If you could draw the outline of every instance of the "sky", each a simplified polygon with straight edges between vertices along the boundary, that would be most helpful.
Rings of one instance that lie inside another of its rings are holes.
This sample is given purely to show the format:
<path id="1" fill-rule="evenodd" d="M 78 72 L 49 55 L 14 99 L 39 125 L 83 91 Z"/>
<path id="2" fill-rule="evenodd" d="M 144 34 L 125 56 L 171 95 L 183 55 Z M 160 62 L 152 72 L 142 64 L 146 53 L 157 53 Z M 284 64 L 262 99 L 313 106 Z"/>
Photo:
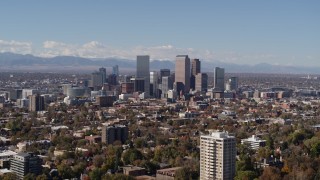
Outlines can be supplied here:
<path id="1" fill-rule="evenodd" d="M 114 57 L 130 59 L 135 59 L 136 55 L 148 54 L 153 59 L 174 59 L 177 54 L 187 54 L 192 58 L 197 58 L 208 61 L 220 61 L 228 63 L 247 64 L 267 63 L 276 65 L 297 66 L 320 66 L 320 0 L 314 0 L 270 0 L 266 1 L 258 0 L 228 0 L 224 1 L 212 0 L 163 0 L 159 1 L 141 0 L 56 0 L 52 1 L 30 0 L 26 1 L 16 0 L 5 0 L 0 2 L 0 52 L 9 52 L 47 57 L 66 55 L 94 58 L 101 58 Z"/>

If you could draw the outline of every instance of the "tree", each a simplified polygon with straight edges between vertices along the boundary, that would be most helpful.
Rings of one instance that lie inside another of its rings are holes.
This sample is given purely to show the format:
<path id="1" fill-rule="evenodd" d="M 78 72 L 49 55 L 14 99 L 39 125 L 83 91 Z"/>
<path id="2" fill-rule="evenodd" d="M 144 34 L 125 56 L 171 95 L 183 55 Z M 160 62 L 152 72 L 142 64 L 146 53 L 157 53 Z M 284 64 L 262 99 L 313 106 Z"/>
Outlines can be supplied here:
<path id="1" fill-rule="evenodd" d="M 242 159 L 246 156 L 250 156 L 250 155 L 254 154 L 254 150 L 253 150 L 247 145 L 243 144 L 240 144 L 237 146 L 237 150 L 239 154 L 240 158 L 241 159 Z"/>
<path id="2" fill-rule="evenodd" d="M 62 132 L 61 135 L 55 137 L 52 142 L 53 142 L 53 145 L 56 145 L 57 149 L 70 150 L 71 150 L 75 147 L 72 146 L 73 138 L 70 136 L 66 135 L 65 136 Z"/>
<path id="3" fill-rule="evenodd" d="M 271 136 L 267 136 L 266 141 L 267 148 L 268 146 L 270 149 L 274 149 L 274 141 L 272 137 Z"/>
<path id="4" fill-rule="evenodd" d="M 137 148 L 141 148 L 145 146 L 145 139 L 141 138 L 137 138 L 134 142 L 135 147 Z"/>
<path id="5" fill-rule="evenodd" d="M 159 138 L 158 136 L 156 142 L 157 146 L 166 145 L 168 144 L 168 139 L 164 137 L 160 136 Z"/>
<path id="6" fill-rule="evenodd" d="M 272 153 L 272 151 L 267 147 L 260 147 L 257 152 L 257 157 L 261 159 L 264 158 L 266 159 L 270 157 Z"/>
<path id="7" fill-rule="evenodd" d="M 89 174 L 90 179 L 99 180 L 101 180 L 101 178 L 103 174 L 102 170 L 100 168 L 96 168 L 92 170 Z"/>
<path id="8" fill-rule="evenodd" d="M 183 168 L 176 170 L 175 174 L 175 178 L 173 179 L 178 180 L 192 180 L 192 178 L 191 174 L 190 169 L 183 167 Z"/>
<path id="9" fill-rule="evenodd" d="M 312 157 L 318 157 L 320 154 L 320 142 L 317 142 L 311 146 L 310 152 Z"/>
<path id="10" fill-rule="evenodd" d="M 241 160 L 236 162 L 236 167 L 237 171 L 248 171 L 253 170 L 253 165 L 251 161 L 251 158 L 248 156 L 243 156 L 242 159 L 239 159 Z"/>
<path id="11" fill-rule="evenodd" d="M 115 175 L 109 174 L 105 174 L 107 175 L 102 176 L 102 180 L 132 180 L 136 179 L 134 178 L 133 177 L 122 174 L 113 174 Z"/>
<path id="12" fill-rule="evenodd" d="M 318 157 L 320 154 L 320 138 L 316 137 L 312 137 L 311 139 L 308 139 L 304 141 L 304 144 L 308 149 L 312 157 Z"/>
<path id="13" fill-rule="evenodd" d="M 156 148 L 154 154 L 154 158 L 152 158 L 156 161 L 160 162 L 162 157 L 161 154 L 161 148 Z"/>
<path id="14" fill-rule="evenodd" d="M 46 174 L 40 174 L 42 175 L 38 175 L 36 178 L 36 180 L 47 180 L 48 178 Z"/>
<path id="15" fill-rule="evenodd" d="M 280 170 L 278 168 L 272 167 L 266 167 L 266 169 L 265 167 L 262 175 L 261 175 L 259 179 L 262 180 L 281 180 L 282 178 L 280 174 L 281 174 Z"/>
<path id="16" fill-rule="evenodd" d="M 84 162 L 78 162 L 74 167 L 73 165 L 73 170 L 75 177 L 79 178 L 83 172 L 86 166 L 86 163 Z"/>
<path id="17" fill-rule="evenodd" d="M 32 180 L 36 179 L 36 175 L 32 173 L 29 173 L 25 175 L 23 179 L 26 180 Z"/>
<path id="18" fill-rule="evenodd" d="M 13 132 L 20 131 L 22 128 L 22 124 L 21 120 L 17 120 L 19 119 L 15 120 L 8 120 L 10 121 L 6 124 L 6 128 L 12 129 L 10 130 Z"/>
<path id="19" fill-rule="evenodd" d="M 143 154 L 138 150 L 134 148 L 132 149 L 130 149 L 124 152 L 122 159 L 123 159 L 124 164 L 134 164 L 132 163 L 136 160 L 140 160 L 144 158 Z"/>
<path id="20" fill-rule="evenodd" d="M 5 180 L 14 180 L 19 179 L 17 175 L 14 173 L 5 173 L 7 174 L 3 175 L 2 179 Z"/>
<path id="21" fill-rule="evenodd" d="M 251 158 L 251 154 L 255 153 L 254 152 L 251 148 L 246 145 L 240 144 L 237 149 L 238 149 L 239 155 L 239 161 L 236 162 L 236 167 L 237 171 L 248 171 L 253 170 L 253 164 Z"/>
<path id="22" fill-rule="evenodd" d="M 64 179 L 69 179 L 74 177 L 74 173 L 70 166 L 68 166 L 65 164 L 61 164 L 57 166 L 58 171 L 59 175 L 60 176 Z"/>
<path id="23" fill-rule="evenodd" d="M 117 147 L 110 145 L 109 145 L 106 150 L 106 158 L 104 163 L 104 167 L 103 168 L 107 170 L 109 169 L 113 169 L 116 170 L 119 168 L 117 167 L 121 165 L 121 159 L 122 149 L 121 147 Z"/>
<path id="24" fill-rule="evenodd" d="M 156 174 L 156 171 L 161 168 L 160 167 L 157 163 L 151 161 L 146 161 L 143 165 L 143 167 L 145 167 L 148 173 L 151 174 Z"/>
<path id="25" fill-rule="evenodd" d="M 101 167 L 105 159 L 104 156 L 100 155 L 95 155 L 93 158 L 93 165 L 98 168 L 102 168 Z"/>
<path id="26" fill-rule="evenodd" d="M 170 159 L 174 159 L 179 156 L 183 156 L 183 155 L 176 147 L 170 146 L 169 147 L 165 147 L 161 152 L 162 158 Z"/>
<path id="27" fill-rule="evenodd" d="M 291 140 L 292 143 L 296 145 L 300 144 L 303 140 L 308 139 L 309 139 L 313 136 L 313 132 L 309 130 L 304 129 L 300 129 L 302 130 L 296 131 L 289 136 Z"/>
<path id="28" fill-rule="evenodd" d="M 235 176 L 234 180 L 253 180 L 258 177 L 256 172 L 252 171 L 238 171 L 236 177 Z"/>

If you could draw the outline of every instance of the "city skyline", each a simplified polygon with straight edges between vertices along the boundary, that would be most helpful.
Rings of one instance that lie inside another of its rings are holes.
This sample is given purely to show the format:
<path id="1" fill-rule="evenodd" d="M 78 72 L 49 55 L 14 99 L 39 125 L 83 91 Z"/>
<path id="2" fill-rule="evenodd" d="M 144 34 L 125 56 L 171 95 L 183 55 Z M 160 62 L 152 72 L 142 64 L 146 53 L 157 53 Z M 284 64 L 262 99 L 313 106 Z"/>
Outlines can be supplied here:
<path id="1" fill-rule="evenodd" d="M 271 1 L 265 2 L 245 1 L 239 2 L 235 1 L 229 2 L 208 1 L 200 2 L 184 1 L 184 3 L 167 1 L 153 2 L 144 1 L 123 3 L 119 2 L 102 2 L 90 3 L 83 1 L 70 1 L 38 2 L 34 1 L 22 2 L 9 1 L 0 3 L 0 22 L 3 26 L 0 31 L 0 52 L 10 52 L 22 54 L 31 54 L 46 57 L 65 55 L 95 58 L 117 57 L 134 60 L 137 54 L 148 54 L 154 59 L 168 59 L 173 60 L 177 54 L 186 54 L 206 61 L 219 61 L 238 64 L 249 64 L 268 63 L 276 65 L 320 66 L 319 42 L 317 39 L 320 28 L 318 21 L 320 13 L 318 1 L 311 1 L 307 3 L 296 1 Z"/>
<path id="2" fill-rule="evenodd" d="M 150 55 L 138 55 L 136 62 L 136 74 L 123 73 L 121 66 L 107 69 L 102 66 L 98 67 L 90 74 L 10 72 L 0 72 L 0 114 L 2 125 L 1 131 L 2 149 L 0 153 L 0 179 L 82 179 L 86 177 L 93 179 L 194 179 L 206 180 L 213 179 L 227 180 L 236 179 L 292 179 L 308 173 L 306 180 L 317 179 L 320 152 L 317 148 L 319 144 L 320 113 L 317 109 L 320 105 L 320 90 L 319 75 L 261 74 L 225 74 L 225 69 L 216 67 L 209 78 L 202 70 L 195 59 L 192 69 L 189 55 L 177 55 L 175 73 L 168 68 L 150 72 Z M 195 75 L 195 90 L 189 90 L 191 69 Z M 297 158 L 302 162 L 295 163 Z"/>

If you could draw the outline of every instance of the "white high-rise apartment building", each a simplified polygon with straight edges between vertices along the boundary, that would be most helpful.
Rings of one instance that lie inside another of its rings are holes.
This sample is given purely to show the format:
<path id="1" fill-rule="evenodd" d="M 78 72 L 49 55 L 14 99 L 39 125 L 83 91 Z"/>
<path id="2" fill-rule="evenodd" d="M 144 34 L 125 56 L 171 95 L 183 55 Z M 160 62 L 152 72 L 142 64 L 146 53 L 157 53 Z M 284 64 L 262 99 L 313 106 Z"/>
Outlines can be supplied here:
<path id="1" fill-rule="evenodd" d="M 200 180 L 233 180 L 235 175 L 236 157 L 236 141 L 235 137 L 230 135 L 226 132 L 218 132 L 214 131 L 207 135 L 202 135 L 200 138 Z"/>
<path id="2" fill-rule="evenodd" d="M 144 86 L 145 97 L 149 97 L 150 95 L 150 57 L 147 55 L 141 55 L 137 56 L 136 78 L 143 78 L 145 79 Z"/>

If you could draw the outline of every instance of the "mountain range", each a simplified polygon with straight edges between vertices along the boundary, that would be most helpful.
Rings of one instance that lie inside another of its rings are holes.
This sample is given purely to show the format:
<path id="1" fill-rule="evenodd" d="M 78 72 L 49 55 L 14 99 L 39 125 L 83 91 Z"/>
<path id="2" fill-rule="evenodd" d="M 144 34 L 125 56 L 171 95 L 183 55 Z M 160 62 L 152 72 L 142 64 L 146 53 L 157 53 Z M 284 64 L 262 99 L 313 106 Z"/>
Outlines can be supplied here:
<path id="1" fill-rule="evenodd" d="M 47 72 L 49 69 L 51 73 L 52 72 L 71 71 L 76 72 L 80 70 L 83 72 L 89 72 L 98 67 L 111 67 L 118 64 L 120 70 L 134 71 L 136 66 L 136 60 L 113 58 L 98 58 L 92 59 L 79 57 L 69 56 L 59 56 L 47 58 L 26 54 L 28 55 L 17 54 L 6 52 L 4 53 L 0 53 L 0 71 L 30 71 Z M 212 72 L 215 67 L 223 67 L 227 73 L 266 73 L 275 74 L 279 73 L 284 74 L 320 74 L 320 68 L 318 67 L 285 66 L 277 65 L 273 65 L 265 63 L 255 64 L 256 65 L 226 63 L 221 61 L 213 61 L 201 60 L 201 66 L 202 72 Z M 168 69 L 174 70 L 175 66 L 174 60 L 152 60 L 150 63 L 151 70 Z"/>

